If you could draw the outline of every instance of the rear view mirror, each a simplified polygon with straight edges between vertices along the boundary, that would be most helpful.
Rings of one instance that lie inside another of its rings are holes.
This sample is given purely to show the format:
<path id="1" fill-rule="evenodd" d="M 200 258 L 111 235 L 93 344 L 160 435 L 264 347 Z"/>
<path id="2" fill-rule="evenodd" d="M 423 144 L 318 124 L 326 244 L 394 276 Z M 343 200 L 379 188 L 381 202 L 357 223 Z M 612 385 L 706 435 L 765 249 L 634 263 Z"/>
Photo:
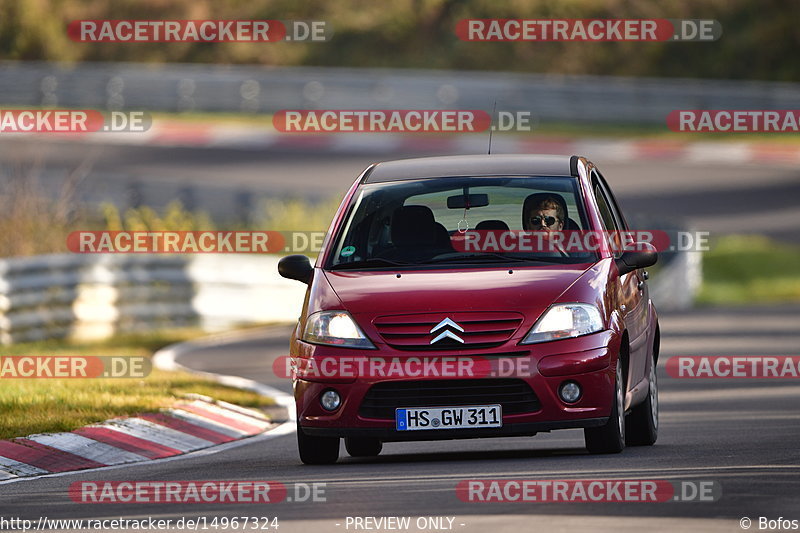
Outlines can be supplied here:
<path id="1" fill-rule="evenodd" d="M 458 209 L 480 207 L 484 207 L 489 205 L 488 194 L 469 194 L 467 195 L 461 195 L 451 196 L 447 198 L 447 207 L 450 209 Z"/>

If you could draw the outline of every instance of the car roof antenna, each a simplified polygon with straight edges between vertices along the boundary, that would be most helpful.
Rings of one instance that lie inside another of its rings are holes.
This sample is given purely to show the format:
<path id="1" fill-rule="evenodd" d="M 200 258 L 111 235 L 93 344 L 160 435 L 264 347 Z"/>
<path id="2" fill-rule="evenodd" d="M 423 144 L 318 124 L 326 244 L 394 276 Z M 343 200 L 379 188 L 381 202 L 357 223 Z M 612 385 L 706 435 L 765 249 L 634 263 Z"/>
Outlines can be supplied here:
<path id="1" fill-rule="evenodd" d="M 492 136 L 494 128 L 494 119 L 496 112 L 496 98 L 494 101 L 493 110 L 490 122 L 489 140 L 488 145 L 488 154 L 491 155 L 492 141 Z"/>

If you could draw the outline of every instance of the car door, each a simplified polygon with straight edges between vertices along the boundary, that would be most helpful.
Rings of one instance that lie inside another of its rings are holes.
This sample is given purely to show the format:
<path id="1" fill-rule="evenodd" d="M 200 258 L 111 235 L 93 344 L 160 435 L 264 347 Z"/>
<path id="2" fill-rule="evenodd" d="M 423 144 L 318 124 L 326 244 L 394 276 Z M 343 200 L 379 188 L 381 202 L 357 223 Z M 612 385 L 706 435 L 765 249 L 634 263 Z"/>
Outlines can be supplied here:
<path id="1" fill-rule="evenodd" d="M 615 288 L 617 305 L 629 336 L 630 350 L 630 356 L 628 380 L 629 389 L 644 378 L 647 356 L 647 307 L 648 295 L 646 294 L 647 288 L 641 269 L 623 275 L 619 278 Z M 605 181 L 596 169 L 592 169 L 591 174 L 592 191 L 606 230 L 612 232 L 626 232 L 630 230 L 620 212 L 616 202 Z M 622 253 L 618 245 L 614 252 L 614 257 L 619 258 Z"/>

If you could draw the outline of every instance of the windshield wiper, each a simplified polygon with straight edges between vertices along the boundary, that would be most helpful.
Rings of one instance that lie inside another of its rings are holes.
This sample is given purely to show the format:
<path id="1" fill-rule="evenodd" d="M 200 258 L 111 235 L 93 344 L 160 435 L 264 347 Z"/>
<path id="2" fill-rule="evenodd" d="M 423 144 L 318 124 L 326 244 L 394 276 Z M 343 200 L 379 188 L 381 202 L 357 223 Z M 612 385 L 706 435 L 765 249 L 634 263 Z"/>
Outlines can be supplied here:
<path id="1" fill-rule="evenodd" d="M 329 270 L 338 270 L 355 269 L 365 267 L 380 267 L 403 266 L 418 264 L 409 262 L 395 261 L 383 258 L 368 258 L 370 259 L 361 260 L 348 263 L 340 263 L 329 268 Z"/>

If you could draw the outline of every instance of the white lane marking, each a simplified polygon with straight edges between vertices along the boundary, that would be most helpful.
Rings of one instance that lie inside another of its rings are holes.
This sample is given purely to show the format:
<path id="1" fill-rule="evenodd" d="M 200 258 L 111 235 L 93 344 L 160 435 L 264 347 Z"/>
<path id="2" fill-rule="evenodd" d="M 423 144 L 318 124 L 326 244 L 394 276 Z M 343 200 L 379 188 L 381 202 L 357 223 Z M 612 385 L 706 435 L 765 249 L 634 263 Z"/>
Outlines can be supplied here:
<path id="1" fill-rule="evenodd" d="M 760 400 L 784 398 L 797 398 L 800 393 L 800 385 L 789 385 L 790 379 L 777 379 L 761 380 L 762 386 L 736 387 L 723 389 L 674 391 L 670 390 L 663 392 L 659 386 L 659 402 L 664 401 L 665 404 L 682 403 L 691 403 L 696 405 L 703 401 L 711 401 L 720 402 L 724 400 Z M 670 378 L 666 378 L 677 381 L 681 378 Z M 721 409 L 725 403 L 719 403 Z"/>
<path id="2" fill-rule="evenodd" d="M 134 453 L 73 433 L 57 433 L 55 434 L 43 434 L 28 436 L 27 438 L 34 441 L 105 465 L 109 465 L 145 461 L 147 457 Z"/>

